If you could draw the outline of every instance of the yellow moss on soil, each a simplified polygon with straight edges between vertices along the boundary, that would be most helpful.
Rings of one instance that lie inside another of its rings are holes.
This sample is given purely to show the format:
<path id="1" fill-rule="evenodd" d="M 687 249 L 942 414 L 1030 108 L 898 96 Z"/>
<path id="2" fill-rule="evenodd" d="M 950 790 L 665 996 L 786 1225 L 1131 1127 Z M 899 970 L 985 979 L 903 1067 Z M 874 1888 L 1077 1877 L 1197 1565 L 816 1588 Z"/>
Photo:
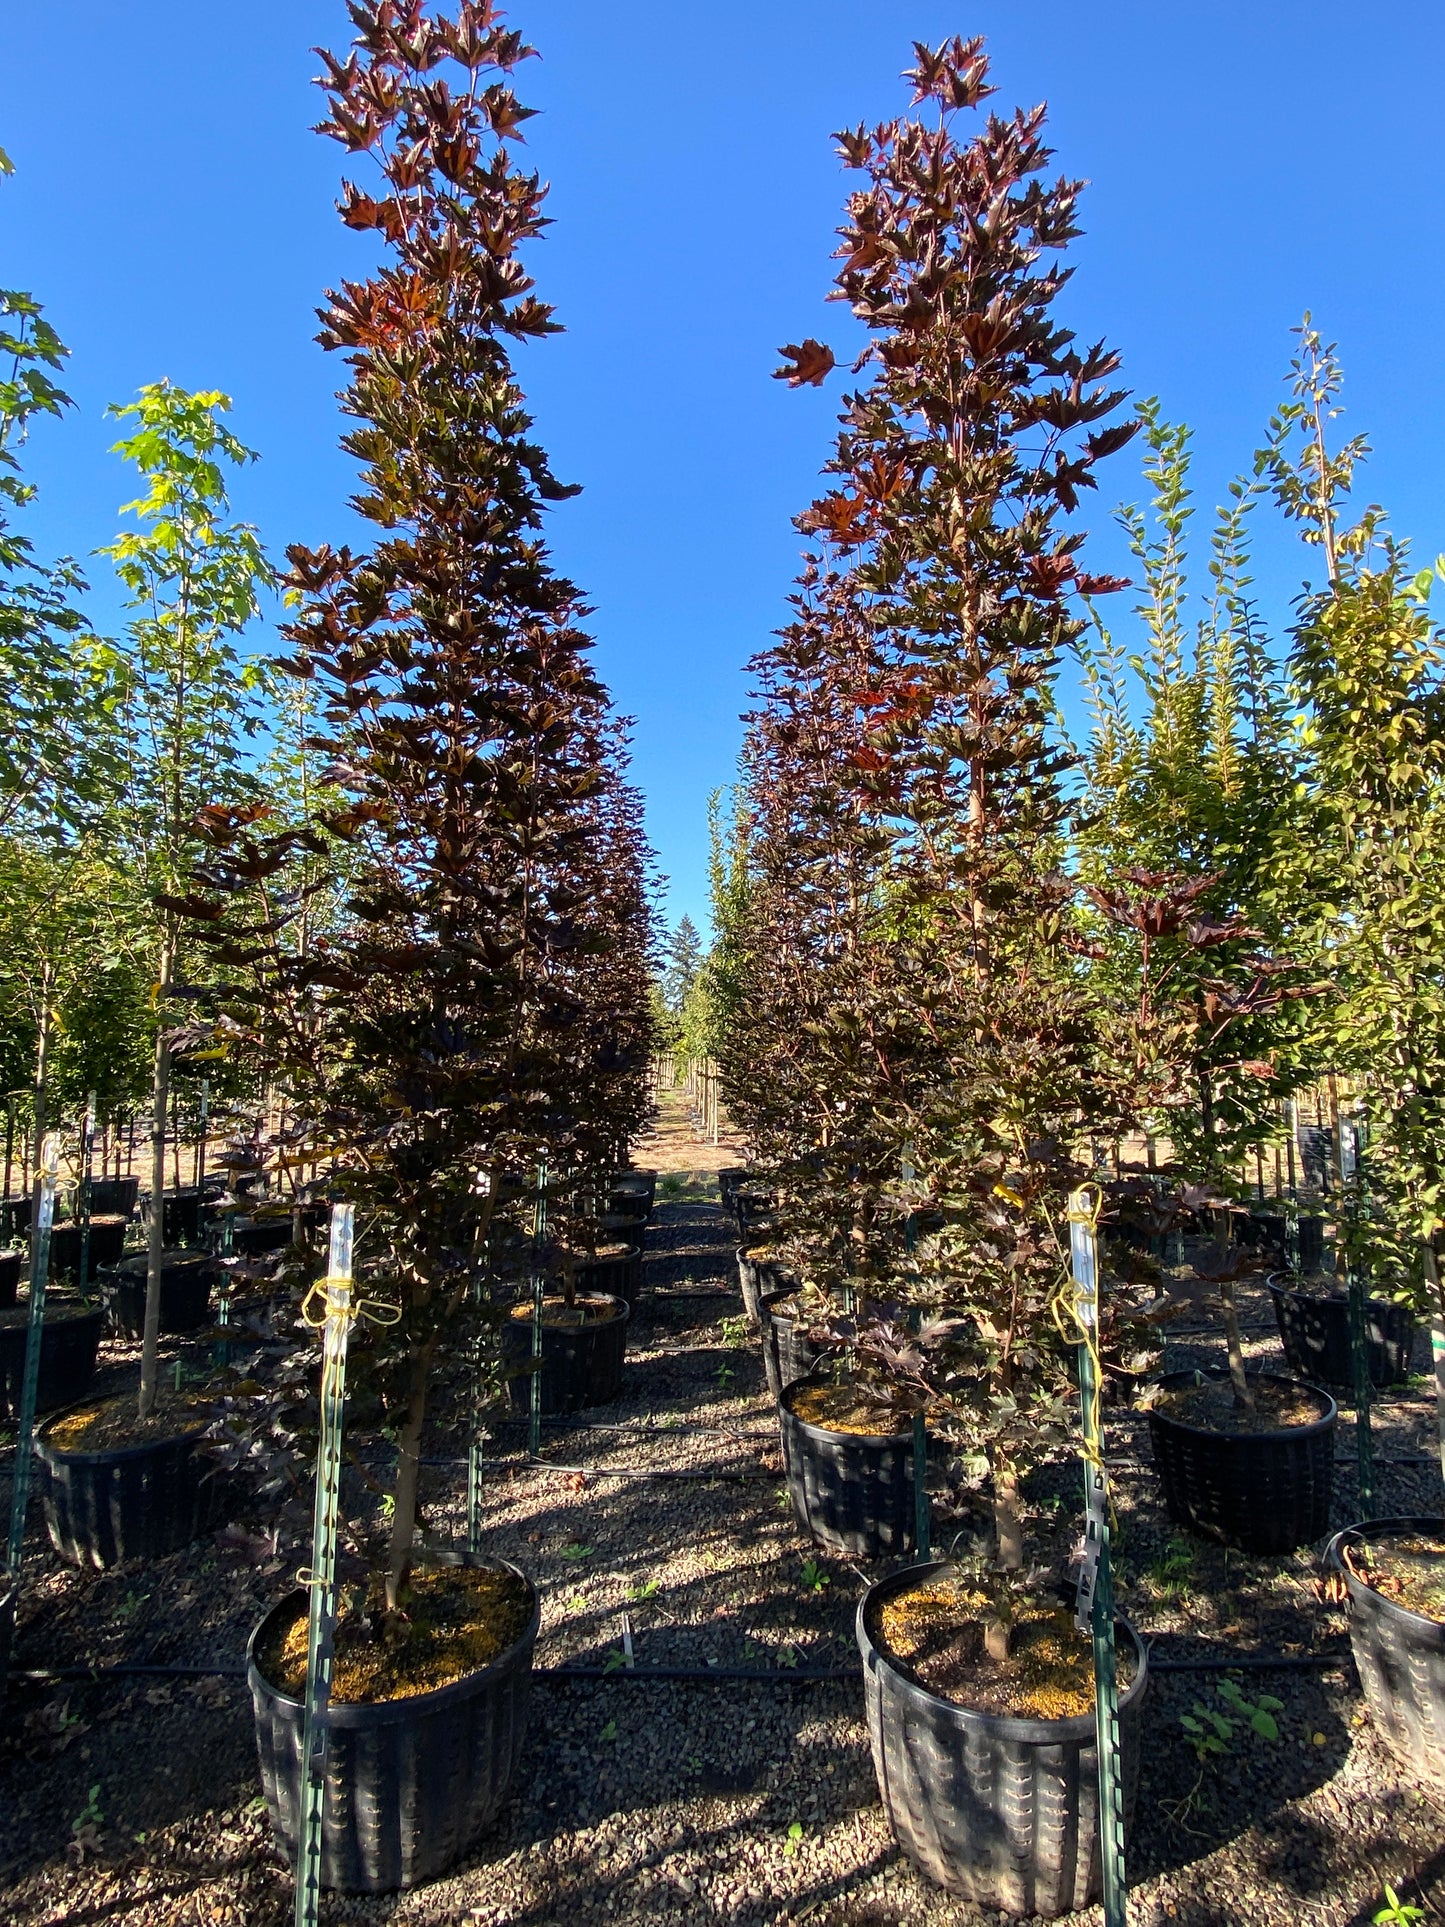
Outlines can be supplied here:
<path id="1" fill-rule="evenodd" d="M 911 1426 L 912 1414 L 907 1410 L 880 1402 L 852 1382 L 836 1384 L 794 1386 L 789 1393 L 787 1403 L 797 1418 L 823 1429 L 859 1436 L 896 1436 Z"/>
<path id="2" fill-rule="evenodd" d="M 129 1392 L 90 1402 L 45 1425 L 42 1437 L 49 1446 L 62 1453 L 96 1452 L 179 1437 L 202 1429 L 205 1422 L 190 1399 L 162 1398 L 155 1413 L 143 1421 L 137 1415 L 136 1394 Z"/>
<path id="3" fill-rule="evenodd" d="M 528 1625 L 530 1603 L 527 1585 L 515 1574 L 466 1567 L 439 1566 L 419 1569 L 413 1574 L 403 1627 L 388 1645 L 373 1636 L 366 1621 L 353 1616 L 337 1622 L 331 1699 L 337 1703 L 375 1703 L 406 1698 L 441 1688 L 489 1665 L 516 1642 Z M 304 1697 L 307 1649 L 307 1607 L 302 1601 L 295 1618 L 275 1632 L 257 1657 L 262 1674 L 292 1698 Z"/>
<path id="4" fill-rule="evenodd" d="M 564 1296 L 548 1297 L 543 1300 L 542 1321 L 544 1326 L 556 1328 L 572 1327 L 592 1323 L 606 1322 L 617 1315 L 616 1307 L 612 1303 L 603 1304 L 599 1298 L 580 1293 L 570 1307 Z M 530 1303 L 515 1305 L 510 1312 L 510 1318 L 518 1324 L 531 1323 L 534 1309 Z"/>
<path id="5" fill-rule="evenodd" d="M 1092 1644 L 1075 1626 L 1068 1605 L 1049 1599 L 1024 1600 L 1018 1603 L 1011 1630 L 1009 1658 L 1001 1665 L 988 1658 L 983 1627 L 991 1612 L 987 1595 L 964 1580 L 945 1578 L 893 1595 L 878 1612 L 877 1634 L 885 1648 L 930 1691 L 952 1703 L 994 1715 L 1056 1721 L 1091 1714 L 1094 1707 Z M 1122 1692 L 1133 1679 L 1132 1656 L 1122 1649 L 1119 1654 L 1119 1685 Z"/>
<path id="6" fill-rule="evenodd" d="M 1205 1379 L 1201 1384 L 1171 1387 L 1157 1395 L 1156 1410 L 1184 1424 L 1232 1435 L 1249 1434 L 1302 1427 L 1318 1422 L 1322 1415 L 1320 1397 L 1306 1389 L 1252 1382 L 1250 1386 L 1256 1404 L 1253 1414 L 1237 1404 L 1229 1379 Z"/>

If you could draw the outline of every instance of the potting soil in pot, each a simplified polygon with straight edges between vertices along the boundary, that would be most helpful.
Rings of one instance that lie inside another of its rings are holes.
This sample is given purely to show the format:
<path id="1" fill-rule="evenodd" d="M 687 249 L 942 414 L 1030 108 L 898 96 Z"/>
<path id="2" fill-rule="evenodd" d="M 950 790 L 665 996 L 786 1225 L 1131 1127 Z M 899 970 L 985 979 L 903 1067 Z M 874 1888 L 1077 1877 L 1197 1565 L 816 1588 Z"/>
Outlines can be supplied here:
<path id="1" fill-rule="evenodd" d="M 1182 1424 L 1226 1434 L 1254 1434 L 1311 1425 L 1321 1419 L 1320 1395 L 1303 1386 L 1297 1388 L 1253 1382 L 1254 1411 L 1237 1404 L 1229 1379 L 1206 1379 L 1200 1384 L 1169 1388 L 1156 1398 L 1153 1408 Z"/>
<path id="2" fill-rule="evenodd" d="M 1398 1606 L 1445 1624 L 1445 1539 L 1416 1535 L 1386 1541 L 1345 1546 L 1342 1557 L 1352 1573 L 1374 1591 Z"/>
<path id="3" fill-rule="evenodd" d="M 910 1410 L 882 1400 L 867 1388 L 849 1380 L 837 1384 L 805 1385 L 791 1389 L 788 1402 L 793 1414 L 804 1422 L 828 1430 L 863 1436 L 894 1436 L 911 1427 L 913 1414 Z"/>
<path id="4" fill-rule="evenodd" d="M 46 1443 L 61 1453 L 83 1453 L 102 1452 L 179 1436 L 201 1429 L 206 1421 L 192 1399 L 161 1395 L 154 1412 L 143 1421 L 138 1415 L 136 1397 L 129 1391 L 89 1402 L 64 1413 L 45 1427 Z"/>
<path id="5" fill-rule="evenodd" d="M 549 1296 L 543 1299 L 542 1324 L 555 1328 L 575 1327 L 606 1321 L 616 1316 L 616 1309 L 610 1304 L 602 1308 L 594 1302 L 579 1301 L 569 1306 L 563 1296 Z M 510 1315 L 513 1321 L 520 1323 L 531 1322 L 533 1311 L 531 1304 L 520 1304 L 512 1308 Z"/>
<path id="6" fill-rule="evenodd" d="M 917 1587 L 890 1595 L 878 1612 L 877 1633 L 881 1642 L 927 1691 L 954 1704 L 998 1716 L 1051 1720 L 1091 1714 L 1095 1705 L 1092 1641 L 1076 1629 L 1071 1607 L 1056 1599 L 1024 1599 L 1014 1608 L 1008 1660 L 998 1664 L 985 1650 L 984 1622 L 990 1615 L 989 1596 L 964 1580 L 944 1575 Z M 1133 1678 L 1133 1655 L 1120 1648 L 1119 1687 L 1124 1691 Z"/>
<path id="7" fill-rule="evenodd" d="M 372 1703 L 402 1699 L 442 1688 L 491 1664 L 523 1635 L 531 1615 L 531 1597 L 525 1582 L 514 1573 L 462 1566 L 435 1566 L 416 1569 L 407 1588 L 405 1633 L 387 1645 L 373 1635 L 370 1624 L 382 1605 L 378 1581 L 363 1614 L 349 1613 L 337 1620 L 331 1697 L 335 1702 Z M 289 1623 L 282 1622 L 255 1659 L 271 1683 L 295 1699 L 304 1698 L 307 1654 L 307 1615 L 304 1600 Z"/>

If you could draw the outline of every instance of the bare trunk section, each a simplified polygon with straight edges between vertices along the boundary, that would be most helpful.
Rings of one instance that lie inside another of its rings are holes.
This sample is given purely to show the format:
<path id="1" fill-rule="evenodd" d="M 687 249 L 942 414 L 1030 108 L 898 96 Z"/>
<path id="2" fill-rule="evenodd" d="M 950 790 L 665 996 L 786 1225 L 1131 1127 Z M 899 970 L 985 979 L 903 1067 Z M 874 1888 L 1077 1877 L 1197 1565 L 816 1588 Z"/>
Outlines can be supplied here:
<path id="1" fill-rule="evenodd" d="M 1231 1277 L 1220 1281 L 1220 1300 L 1227 1347 L 1230 1382 L 1236 1406 L 1253 1416 L 1256 1412 L 1255 1400 L 1246 1379 L 1244 1357 L 1235 1294 L 1235 1282 Z"/>
<path id="2" fill-rule="evenodd" d="M 421 1443 L 426 1418 L 429 1375 L 437 1341 L 434 1337 L 411 1355 L 406 1414 L 398 1439 L 398 1458 L 386 1580 L 385 1608 L 388 1618 L 398 1611 L 410 1572 L 416 1527 Z"/>
<path id="3" fill-rule="evenodd" d="M 34 1270 L 35 1241 L 40 1214 L 40 1203 L 43 1180 L 43 1146 L 48 1124 L 48 1060 L 52 1026 L 51 1011 L 51 992 L 53 981 L 53 966 L 48 962 L 43 966 L 41 999 L 38 1017 L 37 1041 L 33 1095 L 34 1106 L 32 1211 L 29 1245 L 31 1277 Z"/>
<path id="4" fill-rule="evenodd" d="M 993 1476 L 994 1492 L 993 1506 L 997 1545 L 997 1565 L 1005 1571 L 1017 1571 L 1023 1568 L 1023 1528 L 1017 1473 L 1009 1463 L 1000 1461 L 995 1463 Z"/>

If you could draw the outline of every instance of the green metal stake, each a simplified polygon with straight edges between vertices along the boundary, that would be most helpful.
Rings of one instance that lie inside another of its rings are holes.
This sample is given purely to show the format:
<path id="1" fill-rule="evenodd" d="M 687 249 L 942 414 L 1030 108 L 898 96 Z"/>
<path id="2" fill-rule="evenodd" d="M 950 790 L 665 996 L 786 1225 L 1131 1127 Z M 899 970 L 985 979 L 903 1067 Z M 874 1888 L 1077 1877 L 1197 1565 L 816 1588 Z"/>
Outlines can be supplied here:
<path id="1" fill-rule="evenodd" d="M 1345 1260 L 1354 1401 L 1356 1410 L 1358 1482 L 1360 1511 L 1364 1520 L 1374 1518 L 1376 1509 L 1375 1468 L 1371 1410 L 1373 1389 L 1370 1380 L 1368 1317 L 1365 1282 L 1359 1274 L 1347 1242 Z M 1360 1145 L 1358 1127 L 1341 1119 L 1339 1129 L 1339 1158 L 1342 1198 L 1347 1198 L 1347 1182 L 1358 1174 Z"/>
<path id="2" fill-rule="evenodd" d="M 529 1451 L 534 1458 L 539 1455 L 541 1439 L 541 1367 L 543 1334 L 542 1323 L 544 1290 L 540 1253 L 547 1229 L 547 1165 L 545 1158 L 539 1163 L 537 1180 L 538 1188 L 534 1219 L 533 1262 L 532 1369 L 529 1410 Z"/>
<path id="3" fill-rule="evenodd" d="M 12 1503 L 7 1552 L 7 1577 L 12 1584 L 18 1582 L 22 1558 L 32 1459 L 39 1365 L 43 1338 L 43 1322 L 59 1159 L 58 1137 L 49 1134 L 42 1147 L 39 1208 L 32 1235 L 28 1325 L 12 1483 Z"/>
<path id="4" fill-rule="evenodd" d="M 350 1330 L 355 1314 L 352 1290 L 353 1205 L 340 1203 L 332 1208 L 327 1276 L 318 1289 L 324 1289 L 321 1425 L 316 1481 L 309 1602 L 306 1695 L 301 1762 L 301 1810 L 296 1874 L 295 1927 L 317 1927 L 320 1894 L 328 1723 L 336 1607 L 336 1559 L 345 1396 L 345 1366 Z"/>
<path id="5" fill-rule="evenodd" d="M 1086 1492 L 1086 1538 L 1077 1596 L 1076 1625 L 1092 1632 L 1095 1683 L 1097 1768 L 1105 1927 L 1127 1927 L 1127 1895 L 1115 1636 L 1115 1613 L 1110 1556 L 1107 1473 L 1104 1465 L 1100 1399 L 1095 1346 L 1099 1320 L 1095 1226 L 1096 1188 L 1085 1185 L 1071 1194 L 1069 1211 L 1075 1316 L 1083 1334 L 1079 1349 L 1079 1361 Z"/>
<path id="6" fill-rule="evenodd" d="M 79 1265 L 79 1289 L 82 1300 L 88 1296 L 91 1219 L 92 1168 L 96 1099 L 96 1094 L 93 1090 L 87 1097 L 87 1106 L 82 1126 L 80 1196 L 81 1241 Z"/>

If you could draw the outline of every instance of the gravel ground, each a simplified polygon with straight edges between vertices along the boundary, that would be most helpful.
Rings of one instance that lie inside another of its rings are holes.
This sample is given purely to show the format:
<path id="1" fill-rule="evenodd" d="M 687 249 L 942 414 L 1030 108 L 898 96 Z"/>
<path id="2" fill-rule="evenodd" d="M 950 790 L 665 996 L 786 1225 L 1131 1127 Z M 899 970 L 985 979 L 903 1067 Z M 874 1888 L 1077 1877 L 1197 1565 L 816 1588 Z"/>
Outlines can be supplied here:
<path id="1" fill-rule="evenodd" d="M 496 1828 L 449 1878 L 403 1896 L 326 1899 L 323 1920 L 372 1923 L 727 1922 L 746 1927 L 788 1918 L 858 1927 L 990 1920 L 920 1881 L 895 1848 L 878 1802 L 856 1682 L 801 1683 L 796 1673 L 853 1666 L 852 1612 L 869 1573 L 819 1554 L 820 1588 L 803 1580 L 813 1554 L 782 1503 L 777 1437 L 754 1340 L 742 1328 L 730 1234 L 705 1178 L 673 1176 L 647 1236 L 647 1289 L 634 1324 L 624 1396 L 580 1425 L 547 1429 L 545 1469 L 524 1461 L 521 1427 L 495 1427 L 484 1525 L 486 1548 L 527 1566 L 544 1597 L 539 1667 L 620 1659 L 629 1632 L 637 1664 L 759 1669 L 767 1680 L 538 1679 L 513 1797 Z M 1214 1702 L 1218 1675 L 1162 1672 L 1151 1683 L 1140 1802 L 1128 1845 L 1135 1926 L 1368 1922 L 1388 1880 L 1435 1918 L 1445 1918 L 1445 1801 L 1411 1780 L 1366 1724 L 1339 1614 L 1316 1601 L 1317 1549 L 1259 1561 L 1187 1540 L 1170 1528 L 1156 1496 L 1144 1420 L 1119 1410 L 1108 1418 L 1120 1526 L 1118 1568 L 1122 1604 L 1168 1660 L 1210 1652 L 1343 1653 L 1335 1669 L 1245 1673 L 1241 1688 L 1285 1701 L 1276 1743 L 1245 1735 L 1201 1774 L 1178 1721 L 1197 1701 Z M 257 1789 L 249 1700 L 240 1679 L 15 1680 L 0 1722 L 0 1913 L 7 1923 L 272 1926 L 290 1920 L 291 1882 L 272 1848 Z M 89 1575 L 63 1568 L 32 1538 L 15 1664 L 21 1669 L 119 1661 L 239 1665 L 248 1631 L 299 1563 L 259 1542 L 205 1544 L 152 1565 Z M 1433 1409 L 1415 1385 L 1377 1408 L 1377 1449 L 1383 1458 L 1431 1452 Z M 1438 1466 L 1382 1466 L 1380 1511 L 1441 1511 Z M 1042 1472 L 1031 1490 L 1040 1530 L 1068 1537 L 1077 1505 L 1077 1468 Z M 428 1517 L 442 1539 L 464 1530 L 461 1471 L 432 1468 Z M 1353 1432 L 1340 1429 L 1336 1523 L 1354 1516 Z M 1184 1336 L 1171 1343 L 1169 1364 L 1214 1362 L 1218 1341 Z M 1252 1353 L 1278 1363 L 1272 1330 L 1251 1335 Z M 709 1476 L 644 1480 L 611 1475 L 638 1468 Z M 1263 1324 L 1268 1307 L 1247 1294 L 1244 1317 Z M 948 1532 L 971 1528 L 962 1499 Z"/>

